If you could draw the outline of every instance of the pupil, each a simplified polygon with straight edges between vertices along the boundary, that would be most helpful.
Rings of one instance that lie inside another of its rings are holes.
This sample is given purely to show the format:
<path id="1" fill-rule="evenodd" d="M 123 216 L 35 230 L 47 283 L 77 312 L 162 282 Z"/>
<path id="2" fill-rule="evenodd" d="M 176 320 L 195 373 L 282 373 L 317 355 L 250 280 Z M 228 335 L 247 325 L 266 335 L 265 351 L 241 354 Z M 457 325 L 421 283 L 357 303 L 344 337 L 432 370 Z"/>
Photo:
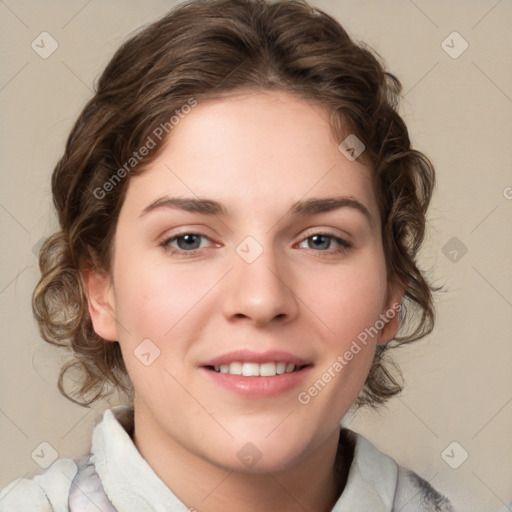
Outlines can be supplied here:
<path id="1" fill-rule="evenodd" d="M 323 249 L 324 248 L 329 248 L 325 246 L 327 242 L 327 246 L 328 246 L 329 240 L 326 236 L 322 235 L 314 235 L 312 238 L 314 243 L 315 243 L 319 240 L 317 239 L 324 239 L 324 240 L 323 244 L 320 241 L 320 244 L 317 244 L 314 246 L 318 248 L 320 245 L 323 245 Z"/>
<path id="2" fill-rule="evenodd" d="M 179 247 L 182 248 L 197 248 L 195 247 L 191 247 L 193 243 L 197 243 L 197 239 L 198 239 L 197 235 L 191 234 L 188 235 L 185 235 L 181 236 L 178 240 L 178 245 L 184 245 L 184 247 Z M 180 244 L 180 240 L 185 242 L 184 244 Z"/>

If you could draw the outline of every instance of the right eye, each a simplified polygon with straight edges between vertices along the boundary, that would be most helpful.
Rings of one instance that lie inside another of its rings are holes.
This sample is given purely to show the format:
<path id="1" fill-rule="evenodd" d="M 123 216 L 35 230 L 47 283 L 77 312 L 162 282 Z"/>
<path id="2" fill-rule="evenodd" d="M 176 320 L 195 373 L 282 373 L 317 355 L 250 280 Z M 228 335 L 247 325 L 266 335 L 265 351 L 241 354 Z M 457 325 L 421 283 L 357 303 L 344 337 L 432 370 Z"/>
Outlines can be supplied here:
<path id="1" fill-rule="evenodd" d="M 201 239 L 211 240 L 206 235 L 190 232 L 176 235 L 165 240 L 160 244 L 166 250 L 173 254 L 181 254 L 189 256 L 196 255 L 203 247 L 201 245 Z"/>

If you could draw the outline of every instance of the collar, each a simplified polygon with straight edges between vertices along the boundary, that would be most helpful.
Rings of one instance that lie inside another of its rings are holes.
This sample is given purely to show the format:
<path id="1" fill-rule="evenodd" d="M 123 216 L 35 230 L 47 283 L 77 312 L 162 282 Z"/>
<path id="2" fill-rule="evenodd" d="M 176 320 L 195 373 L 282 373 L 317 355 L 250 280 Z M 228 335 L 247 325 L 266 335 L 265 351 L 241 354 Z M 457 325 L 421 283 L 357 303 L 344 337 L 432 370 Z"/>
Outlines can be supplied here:
<path id="1" fill-rule="evenodd" d="M 186 512 L 190 510 L 183 504 L 157 475 L 138 451 L 130 436 L 133 432 L 133 407 L 125 406 L 117 406 L 104 412 L 102 420 L 95 426 L 92 439 L 91 458 L 107 496 L 116 509 L 161 512 L 172 510 L 178 512 Z M 362 435 L 346 429 L 354 445 L 354 455 L 349 471 L 345 488 L 331 512 L 354 512 L 372 510 L 372 512 L 391 512 L 397 484 L 398 466 L 394 460 L 380 451 Z"/>

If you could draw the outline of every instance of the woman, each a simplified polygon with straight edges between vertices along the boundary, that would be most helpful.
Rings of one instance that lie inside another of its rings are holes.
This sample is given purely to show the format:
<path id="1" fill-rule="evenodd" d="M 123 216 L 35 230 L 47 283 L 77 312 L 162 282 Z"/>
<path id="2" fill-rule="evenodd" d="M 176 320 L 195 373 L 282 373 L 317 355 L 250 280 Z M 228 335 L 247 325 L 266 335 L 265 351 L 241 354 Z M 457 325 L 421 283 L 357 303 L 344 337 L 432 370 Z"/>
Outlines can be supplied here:
<path id="1" fill-rule="evenodd" d="M 120 47 L 100 78 L 96 92 L 77 119 L 51 183 L 61 230 L 46 241 L 40 253 L 41 279 L 34 293 L 34 311 L 45 341 L 71 347 L 76 357 L 62 370 L 59 388 L 70 399 L 86 407 L 115 388 L 126 391 L 128 405 L 108 410 L 93 432 L 91 453 L 83 458 L 57 460 L 44 474 L 11 483 L 0 495 L 0 510 L 94 510 L 303 511 L 452 511 L 450 503 L 418 475 L 400 466 L 362 436 L 339 425 L 348 410 L 379 405 L 402 390 L 387 356 L 390 346 L 419 339 L 432 331 L 434 316 L 431 289 L 415 262 L 424 234 L 426 212 L 434 184 L 434 169 L 426 156 L 411 148 L 406 126 L 396 111 L 400 84 L 368 50 L 354 44 L 336 20 L 302 2 L 250 0 L 217 0 L 185 2 Z M 62 377 L 73 366 L 83 372 L 83 380 L 73 396 L 64 390 Z"/>

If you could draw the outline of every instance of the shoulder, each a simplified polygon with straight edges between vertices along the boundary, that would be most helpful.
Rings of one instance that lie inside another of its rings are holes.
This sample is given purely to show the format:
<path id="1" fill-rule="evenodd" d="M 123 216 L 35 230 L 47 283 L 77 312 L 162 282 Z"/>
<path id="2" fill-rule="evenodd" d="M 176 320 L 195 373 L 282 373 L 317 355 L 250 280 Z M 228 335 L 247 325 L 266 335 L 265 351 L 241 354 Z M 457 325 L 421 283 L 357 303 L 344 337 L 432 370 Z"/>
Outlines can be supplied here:
<path id="1" fill-rule="evenodd" d="M 353 431 L 348 431 L 347 434 L 354 444 L 354 454 L 345 491 L 349 495 L 354 495 L 354 503 L 360 503 L 362 495 L 372 506 L 367 509 L 390 512 L 456 512 L 448 499 L 437 491 L 424 479 L 410 469 L 400 466 L 393 458 L 379 450 L 375 445 L 362 435 Z M 373 501 L 368 501 L 371 495 Z"/>
<path id="2" fill-rule="evenodd" d="M 448 499 L 432 487 L 427 481 L 411 470 L 398 465 L 398 477 L 394 505 L 394 509 L 404 512 L 456 512 Z"/>
<path id="3" fill-rule="evenodd" d="M 7 486 L 0 490 L 0 512 L 18 512 L 22 510 L 29 510 L 33 512 L 68 512 L 68 497 L 72 481 L 77 471 L 77 461 L 70 458 L 59 458 L 51 466 L 42 473 L 30 478 L 19 478 L 11 482 Z"/>
<path id="4" fill-rule="evenodd" d="M 19 478 L 11 482 L 7 486 L 0 490 L 0 512 L 18 512 L 22 511 L 39 512 L 69 512 L 69 502 L 80 505 L 79 511 L 83 509 L 78 491 L 83 488 L 87 488 L 88 492 L 97 492 L 99 488 L 97 477 L 89 472 L 90 467 L 88 463 L 91 458 L 91 452 L 81 456 L 70 458 L 59 458 L 43 472 L 34 476 Z M 133 409 L 125 406 L 118 406 L 106 410 L 94 425 L 93 434 L 97 436 L 100 445 L 107 444 L 124 429 L 129 435 L 133 430 Z M 80 484 L 80 488 L 76 491 L 77 480 Z M 75 493 L 70 492 L 73 486 Z M 83 469 L 80 473 L 79 468 Z"/>
<path id="5" fill-rule="evenodd" d="M 398 465 L 398 477 L 395 494 L 394 509 L 404 512 L 455 512 L 455 510 L 450 502 L 447 498 L 437 491 L 424 479 L 413 471 Z"/>

